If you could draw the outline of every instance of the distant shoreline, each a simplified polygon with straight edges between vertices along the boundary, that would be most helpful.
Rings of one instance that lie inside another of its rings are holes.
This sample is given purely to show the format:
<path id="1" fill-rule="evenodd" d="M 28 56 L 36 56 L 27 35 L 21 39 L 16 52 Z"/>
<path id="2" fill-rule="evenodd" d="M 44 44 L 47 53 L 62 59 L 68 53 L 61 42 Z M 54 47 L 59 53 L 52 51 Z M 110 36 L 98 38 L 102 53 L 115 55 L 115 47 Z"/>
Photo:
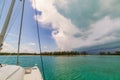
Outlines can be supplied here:
<path id="1" fill-rule="evenodd" d="M 113 55 L 102 55 L 96 54 L 98 55 L 94 54 L 92 55 L 90 54 L 88 55 L 18 55 L 21 56 L 120 56 L 120 55 L 115 55 L 117 54 Z M 0 55 L 1 56 L 18 56 L 16 55 Z"/>
<path id="2" fill-rule="evenodd" d="M 4 53 L 6 52 L 1 52 L 0 55 L 1 56 L 14 55 L 15 56 L 19 55 L 20 56 L 41 56 L 39 55 L 46 56 L 72 56 L 85 55 L 120 55 L 120 51 L 117 51 L 113 53 L 111 52 L 100 52 L 97 54 L 89 54 L 89 53 L 85 51 L 81 52 L 73 51 L 63 51 L 61 52 L 43 52 L 39 54 L 37 53 L 18 53 L 20 54 L 14 53 L 6 53 L 8 52 Z"/>

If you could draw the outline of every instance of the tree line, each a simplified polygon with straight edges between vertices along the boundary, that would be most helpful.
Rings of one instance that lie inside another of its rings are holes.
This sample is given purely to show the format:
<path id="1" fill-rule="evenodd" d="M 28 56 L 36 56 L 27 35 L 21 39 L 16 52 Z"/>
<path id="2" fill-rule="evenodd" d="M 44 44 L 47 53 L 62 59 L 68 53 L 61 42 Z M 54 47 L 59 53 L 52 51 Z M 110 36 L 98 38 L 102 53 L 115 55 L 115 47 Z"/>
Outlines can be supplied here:
<path id="1" fill-rule="evenodd" d="M 19 53 L 19 55 L 54 55 L 58 56 L 56 55 L 87 55 L 87 53 L 85 52 L 71 51 L 59 51 L 55 52 L 48 52 L 34 53 Z M 17 53 L 9 53 L 1 52 L 0 55 L 18 55 Z"/>
<path id="2" fill-rule="evenodd" d="M 90 55 L 88 52 L 84 51 L 80 52 L 76 51 L 59 51 L 55 52 L 49 52 L 35 53 L 19 53 L 19 55 L 45 55 L 43 56 L 51 55 L 49 56 L 56 55 L 54 56 L 65 55 L 69 55 L 67 56 L 71 55 L 69 56 L 74 55 Z M 120 51 L 116 51 L 114 52 L 100 52 L 96 55 L 120 55 Z M 0 55 L 18 55 L 17 53 L 9 53 L 1 52 Z M 92 55 L 93 55 L 93 54 L 92 53 Z"/>
<path id="3" fill-rule="evenodd" d="M 116 51 L 114 52 L 99 52 L 99 55 L 120 55 L 120 51 Z"/>

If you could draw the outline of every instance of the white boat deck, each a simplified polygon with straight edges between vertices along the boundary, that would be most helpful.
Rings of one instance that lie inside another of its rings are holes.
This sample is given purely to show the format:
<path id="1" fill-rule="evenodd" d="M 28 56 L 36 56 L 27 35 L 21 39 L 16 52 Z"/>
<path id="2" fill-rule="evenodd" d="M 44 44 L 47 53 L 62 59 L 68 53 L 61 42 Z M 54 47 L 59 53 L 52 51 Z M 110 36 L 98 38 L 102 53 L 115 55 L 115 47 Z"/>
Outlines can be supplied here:
<path id="1" fill-rule="evenodd" d="M 0 68 L 0 80 L 23 80 L 24 73 L 24 69 L 22 67 L 13 65 L 7 65 Z"/>
<path id="2" fill-rule="evenodd" d="M 32 68 L 25 68 L 25 71 L 24 80 L 43 80 L 42 77 L 42 76 L 37 66 L 36 66 Z"/>
<path id="3" fill-rule="evenodd" d="M 38 67 L 36 66 L 29 68 L 23 68 L 19 66 L 13 65 L 3 65 L 3 63 L 0 67 L 0 80 L 43 80 L 43 79 Z"/>

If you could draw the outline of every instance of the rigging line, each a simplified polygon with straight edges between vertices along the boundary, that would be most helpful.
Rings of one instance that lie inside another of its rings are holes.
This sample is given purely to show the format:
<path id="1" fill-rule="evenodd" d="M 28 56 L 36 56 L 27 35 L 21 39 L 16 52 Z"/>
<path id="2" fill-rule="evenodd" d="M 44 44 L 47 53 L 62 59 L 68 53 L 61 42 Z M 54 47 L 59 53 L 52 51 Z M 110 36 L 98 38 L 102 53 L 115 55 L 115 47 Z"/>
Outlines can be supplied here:
<path id="1" fill-rule="evenodd" d="M 20 11 L 21 7 L 19 4 L 20 4 L 20 0 L 16 5 L 17 5 L 15 11 L 14 9 L 13 18 L 11 22 L 12 24 L 10 25 L 11 27 L 13 23 L 14 24 L 15 21 L 17 16 Z M 20 9 L 19 10 L 19 8 L 20 8 Z"/>
<path id="2" fill-rule="evenodd" d="M 7 31 L 6 35 L 5 35 L 4 42 L 8 34 L 12 28 L 14 26 L 16 19 L 18 18 L 18 15 L 20 10 L 19 10 L 19 5 L 18 5 L 19 3 L 17 4 L 17 8 L 15 9 L 15 12 L 13 13 L 13 16 L 15 13 L 16 12 L 17 15 L 16 14 L 10 26 L 10 28 Z M 19 11 L 18 10 L 19 10 Z"/>
<path id="3" fill-rule="evenodd" d="M 35 10 L 36 17 L 35 17 L 36 19 L 37 31 L 38 36 L 37 34 L 38 38 L 39 48 L 40 54 L 41 54 L 41 45 L 40 32 L 38 23 L 37 19 L 38 21 L 37 14 L 38 14 L 36 10 L 36 1 L 34 0 Z M 44 66 L 43 59 L 42 55 L 40 55 L 40 56 L 42 67 L 42 71 L 44 80 L 46 80 L 45 77 Z"/>
<path id="4" fill-rule="evenodd" d="M 2 14 L 5 4 L 6 0 L 4 0 L 1 10 L 0 15 L 0 20 L 2 15 Z"/>
<path id="5" fill-rule="evenodd" d="M 20 25 L 20 30 L 19 34 L 18 45 L 17 57 L 17 61 L 16 64 L 19 65 L 19 57 L 20 49 L 21 37 L 22 30 L 23 24 L 23 20 L 24 12 L 24 8 L 25 0 L 23 0 L 23 1 L 22 5 L 23 3 L 22 8 L 21 20 Z"/>
<path id="6" fill-rule="evenodd" d="M 5 36 L 4 40 L 4 42 L 8 34 L 12 28 L 18 16 L 18 15 L 17 16 L 16 14 L 15 19 L 11 25 L 9 26 L 11 26 L 8 30 Z M 11 52 L 2 62 L 2 63 L 6 63 L 6 62 L 8 59 L 12 54 Z M 15 10 L 17 13 L 18 14 L 19 10 L 18 12 L 19 9 L 18 8 L 20 6 L 17 6 L 17 7 Z M 20 3 L 16 4 L 18 5 Z M 14 12 L 13 16 L 15 14 Z"/>

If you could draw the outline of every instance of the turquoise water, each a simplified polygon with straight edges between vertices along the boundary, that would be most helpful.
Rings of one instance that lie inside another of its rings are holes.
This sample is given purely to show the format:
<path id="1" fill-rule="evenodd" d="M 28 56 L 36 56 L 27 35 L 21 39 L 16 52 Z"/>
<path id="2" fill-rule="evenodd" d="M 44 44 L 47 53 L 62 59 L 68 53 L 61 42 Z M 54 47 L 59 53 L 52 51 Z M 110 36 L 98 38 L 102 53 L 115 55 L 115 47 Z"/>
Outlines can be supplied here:
<path id="1" fill-rule="evenodd" d="M 65 56 L 56 57 L 52 56 L 45 56 L 43 57 L 44 61 L 45 74 L 46 80 L 120 80 L 120 56 L 73 56 L 69 57 Z M 30 66 L 34 66 L 34 64 L 38 64 L 39 67 L 42 72 L 41 68 L 40 57 L 38 56 L 21 56 L 20 59 L 20 65 L 25 67 Z M 0 63 L 2 63 L 7 59 L 6 63 L 11 64 L 15 64 L 16 58 L 15 56 L 12 56 L 8 58 L 5 56 L 0 56 Z"/>

